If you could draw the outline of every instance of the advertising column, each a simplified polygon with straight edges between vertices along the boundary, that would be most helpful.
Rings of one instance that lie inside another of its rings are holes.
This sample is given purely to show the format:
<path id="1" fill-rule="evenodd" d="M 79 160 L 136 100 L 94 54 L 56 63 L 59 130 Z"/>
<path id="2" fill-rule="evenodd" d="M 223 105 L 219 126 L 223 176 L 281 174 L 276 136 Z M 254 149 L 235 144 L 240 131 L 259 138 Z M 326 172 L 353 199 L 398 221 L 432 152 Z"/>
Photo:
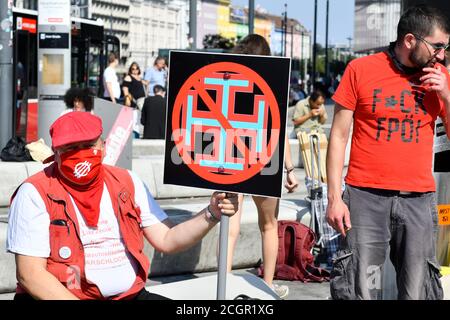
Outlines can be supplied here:
<path id="1" fill-rule="evenodd" d="M 450 142 L 447 137 L 444 126 L 441 120 L 439 120 L 436 125 L 436 129 L 434 147 L 434 175 L 436 183 L 437 193 L 438 226 L 437 245 L 437 259 L 441 266 L 450 266 Z"/>
<path id="2" fill-rule="evenodd" d="M 49 133 L 49 127 L 65 108 L 63 98 L 66 91 L 70 86 L 71 72 L 71 40 L 70 0 L 39 0 L 38 5 L 38 95 L 39 101 L 38 124 L 38 135 L 43 138 L 48 145 L 51 145 Z"/>

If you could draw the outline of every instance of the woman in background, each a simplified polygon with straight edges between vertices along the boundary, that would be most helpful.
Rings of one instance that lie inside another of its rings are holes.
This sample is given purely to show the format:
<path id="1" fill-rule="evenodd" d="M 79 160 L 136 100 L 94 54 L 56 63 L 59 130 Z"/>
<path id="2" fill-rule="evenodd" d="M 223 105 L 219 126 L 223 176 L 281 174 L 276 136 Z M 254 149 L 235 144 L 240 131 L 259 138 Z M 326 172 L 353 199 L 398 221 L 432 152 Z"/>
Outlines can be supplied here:
<path id="1" fill-rule="evenodd" d="M 139 122 L 140 116 L 140 110 L 142 110 L 143 105 L 146 95 L 146 87 L 148 83 L 147 81 L 142 79 L 141 75 L 141 71 L 139 65 L 134 61 L 130 66 L 127 74 L 124 78 L 122 86 L 124 97 L 124 104 L 128 107 L 134 108 L 133 113 L 133 132 L 135 138 L 139 138 L 140 132 L 140 126 Z"/>
<path id="2" fill-rule="evenodd" d="M 94 95 L 89 88 L 82 88 L 74 87 L 67 90 L 64 96 L 64 101 L 67 108 L 61 115 L 73 111 L 78 111 L 91 112 L 93 115 L 93 99 Z"/>
<path id="3" fill-rule="evenodd" d="M 284 285 L 279 285 L 273 284 L 273 279 L 275 271 L 278 249 L 278 227 L 279 199 L 275 198 L 259 196 L 252 196 L 254 202 L 258 211 L 258 223 L 261 234 L 262 241 L 264 277 L 264 281 L 275 291 L 280 298 L 286 298 L 289 292 L 289 288 Z M 232 52 L 236 54 L 271 55 L 270 48 L 267 42 L 263 37 L 256 34 L 250 34 L 239 42 Z M 229 239 L 228 246 L 227 271 L 231 273 L 234 250 L 240 230 L 240 224 L 243 200 L 244 195 L 239 194 L 239 210 L 234 216 L 230 218 Z M 285 166 L 287 173 L 287 181 L 285 186 L 291 193 L 298 185 L 291 159 L 290 149 L 287 137 L 285 137 L 286 142 L 285 157 Z"/>

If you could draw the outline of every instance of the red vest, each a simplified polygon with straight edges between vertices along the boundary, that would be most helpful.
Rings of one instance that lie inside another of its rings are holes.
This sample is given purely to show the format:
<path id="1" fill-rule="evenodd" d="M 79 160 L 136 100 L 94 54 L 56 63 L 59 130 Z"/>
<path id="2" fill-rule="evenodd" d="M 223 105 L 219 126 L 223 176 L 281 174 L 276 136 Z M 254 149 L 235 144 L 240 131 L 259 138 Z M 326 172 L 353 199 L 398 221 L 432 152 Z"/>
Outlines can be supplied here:
<path id="1" fill-rule="evenodd" d="M 96 285 L 87 282 L 85 274 L 85 264 L 84 249 L 81 241 L 77 217 L 68 193 L 59 182 L 56 176 L 56 162 L 33 176 L 24 181 L 32 184 L 38 191 L 43 199 L 50 217 L 50 221 L 62 219 L 67 222 L 67 226 L 50 224 L 50 255 L 47 259 L 47 270 L 51 273 L 69 290 L 80 299 L 105 299 Z M 135 259 L 139 268 L 134 284 L 129 290 L 117 296 L 108 298 L 113 300 L 132 299 L 145 285 L 150 265 L 149 259 L 143 254 L 144 241 L 143 232 L 141 228 L 140 208 L 134 203 L 134 185 L 131 177 L 125 169 L 104 165 L 104 178 L 106 186 L 110 195 L 115 214 L 118 220 L 120 231 L 125 247 Z M 70 255 L 67 259 L 61 258 L 68 255 L 59 252 L 62 247 L 66 254 L 70 248 Z M 25 292 L 18 284 L 17 292 Z M 16 191 L 11 198 L 14 198 Z"/>

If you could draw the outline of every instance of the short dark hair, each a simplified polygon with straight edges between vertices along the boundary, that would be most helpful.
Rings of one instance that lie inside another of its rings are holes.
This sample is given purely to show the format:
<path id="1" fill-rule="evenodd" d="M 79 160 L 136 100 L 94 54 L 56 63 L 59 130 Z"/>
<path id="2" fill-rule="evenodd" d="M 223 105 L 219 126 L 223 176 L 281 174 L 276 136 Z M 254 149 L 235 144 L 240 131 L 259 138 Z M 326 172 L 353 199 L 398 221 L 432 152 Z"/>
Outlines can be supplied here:
<path id="1" fill-rule="evenodd" d="M 448 20 L 441 10 L 439 10 L 426 4 L 421 4 L 409 8 L 402 14 L 397 27 L 397 41 L 402 41 L 406 34 L 410 33 L 422 37 L 431 36 L 436 27 L 446 33 L 450 33 L 450 29 Z"/>
<path id="2" fill-rule="evenodd" d="M 154 65 L 156 65 L 158 61 L 163 60 L 164 60 L 165 63 L 166 61 L 166 59 L 162 56 L 157 56 L 154 62 Z"/>
<path id="3" fill-rule="evenodd" d="M 314 102 L 318 100 L 319 97 L 323 97 L 321 98 L 326 99 L 326 97 L 324 93 L 320 90 L 317 89 L 313 91 L 310 96 L 310 100 Z"/>
<path id="4" fill-rule="evenodd" d="M 153 88 L 153 90 L 154 94 L 155 94 L 165 91 L 164 87 L 160 85 L 155 85 Z"/>
<path id="5" fill-rule="evenodd" d="M 241 54 L 267 55 L 271 55 L 270 47 L 268 43 L 265 38 L 257 34 L 249 34 L 244 38 L 232 49 L 232 53 Z"/>
<path id="6" fill-rule="evenodd" d="M 94 95 L 90 89 L 88 88 L 82 88 L 74 87 L 67 90 L 64 96 L 64 101 L 67 107 L 71 109 L 73 109 L 75 100 L 78 100 L 83 102 L 86 111 L 91 111 L 93 108 L 93 99 Z"/>
<path id="7" fill-rule="evenodd" d="M 113 52 L 111 52 L 110 54 L 109 52 L 108 58 L 108 62 L 109 64 L 113 62 L 117 59 L 118 59 L 117 55 Z"/>

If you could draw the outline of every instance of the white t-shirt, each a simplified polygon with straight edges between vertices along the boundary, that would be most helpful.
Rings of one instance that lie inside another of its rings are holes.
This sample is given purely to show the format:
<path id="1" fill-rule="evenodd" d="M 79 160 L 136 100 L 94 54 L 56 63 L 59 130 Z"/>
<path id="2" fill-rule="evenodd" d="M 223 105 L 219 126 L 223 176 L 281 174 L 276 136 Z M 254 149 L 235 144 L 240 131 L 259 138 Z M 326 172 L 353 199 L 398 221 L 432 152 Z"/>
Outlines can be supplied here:
<path id="1" fill-rule="evenodd" d="M 100 204 L 100 214 L 97 228 L 88 227 L 72 199 L 78 219 L 81 240 L 85 251 L 85 267 L 86 279 L 98 286 L 103 296 L 108 297 L 122 293 L 128 290 L 136 280 L 137 264 L 125 248 L 117 220 L 114 213 L 109 193 L 105 184 Z M 49 231 L 50 221 L 45 204 L 36 188 L 31 183 L 24 183 L 18 191 L 10 208 L 6 247 L 7 251 L 23 255 L 46 258 L 50 257 L 50 250 Z M 143 228 L 159 223 L 168 217 L 153 198 L 144 183 L 133 173 L 129 171 L 135 187 L 135 204 L 141 208 L 142 229 Z"/>
<path id="2" fill-rule="evenodd" d="M 120 98 L 121 94 L 120 84 L 119 83 L 117 75 L 115 71 L 112 67 L 107 67 L 104 71 L 103 77 L 104 93 L 104 97 L 110 97 L 109 91 L 107 89 L 107 82 L 110 82 L 112 85 L 113 94 L 116 99 Z"/>

